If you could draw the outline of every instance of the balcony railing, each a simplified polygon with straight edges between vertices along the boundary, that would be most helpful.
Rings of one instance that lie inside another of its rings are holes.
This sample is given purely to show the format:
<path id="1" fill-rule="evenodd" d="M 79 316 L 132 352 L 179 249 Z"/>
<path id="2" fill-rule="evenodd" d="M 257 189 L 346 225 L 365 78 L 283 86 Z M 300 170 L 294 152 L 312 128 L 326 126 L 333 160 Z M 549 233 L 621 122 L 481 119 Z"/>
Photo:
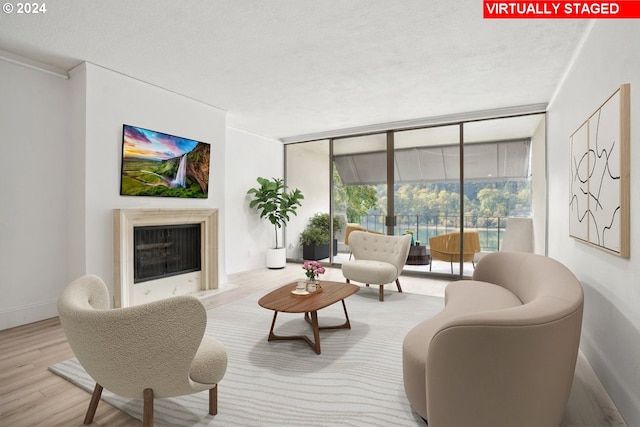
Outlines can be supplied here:
<path id="1" fill-rule="evenodd" d="M 428 246 L 429 238 L 438 235 L 451 232 L 460 229 L 460 217 L 456 215 L 439 215 L 435 216 L 417 215 L 405 215 L 401 214 L 395 216 L 396 234 L 404 234 L 408 230 L 414 231 L 414 239 Z M 490 252 L 499 251 L 507 221 L 506 217 L 467 215 L 462 218 L 464 229 L 471 229 L 478 230 L 482 251 Z M 360 217 L 359 223 L 366 229 L 385 233 L 385 215 L 367 215 Z"/>

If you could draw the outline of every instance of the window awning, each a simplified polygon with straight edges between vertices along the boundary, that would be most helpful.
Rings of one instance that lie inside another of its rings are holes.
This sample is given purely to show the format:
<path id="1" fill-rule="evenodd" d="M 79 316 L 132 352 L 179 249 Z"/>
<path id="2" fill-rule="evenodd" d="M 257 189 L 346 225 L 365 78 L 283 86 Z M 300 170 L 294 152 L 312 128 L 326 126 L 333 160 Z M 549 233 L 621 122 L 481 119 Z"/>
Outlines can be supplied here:
<path id="1" fill-rule="evenodd" d="M 466 180 L 488 180 L 522 178 L 527 178 L 530 174 L 530 139 L 510 141 L 487 142 L 464 145 L 464 168 Z M 459 145 L 455 145 L 419 147 L 394 150 L 394 178 L 396 183 L 443 182 L 459 180 Z M 376 151 L 375 152 L 334 155 L 334 163 L 344 185 L 386 184 L 386 151 Z"/>

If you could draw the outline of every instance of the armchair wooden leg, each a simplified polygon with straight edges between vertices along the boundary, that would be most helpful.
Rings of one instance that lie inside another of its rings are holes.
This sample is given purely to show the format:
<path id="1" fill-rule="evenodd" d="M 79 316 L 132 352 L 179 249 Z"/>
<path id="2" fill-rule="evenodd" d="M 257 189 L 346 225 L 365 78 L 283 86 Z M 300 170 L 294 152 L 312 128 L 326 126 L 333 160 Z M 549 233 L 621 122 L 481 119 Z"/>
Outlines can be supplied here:
<path id="1" fill-rule="evenodd" d="M 154 394 L 152 389 L 146 388 L 143 393 L 144 398 L 143 413 L 143 427 L 153 427 L 154 421 L 153 416 Z"/>
<path id="2" fill-rule="evenodd" d="M 84 424 L 87 425 L 91 424 L 93 421 L 101 395 L 103 388 L 100 384 L 96 383 L 88 409 L 84 420 Z"/>
<path id="3" fill-rule="evenodd" d="M 379 285 L 379 301 L 384 301 L 384 285 L 380 284 L 382 285 Z"/>
<path id="4" fill-rule="evenodd" d="M 217 403 L 218 385 L 215 386 L 215 387 L 209 390 L 209 414 L 212 415 L 216 415 L 217 413 Z"/>
<path id="5" fill-rule="evenodd" d="M 396 283 L 398 291 L 399 292 L 403 292 L 398 278 L 396 279 Z"/>

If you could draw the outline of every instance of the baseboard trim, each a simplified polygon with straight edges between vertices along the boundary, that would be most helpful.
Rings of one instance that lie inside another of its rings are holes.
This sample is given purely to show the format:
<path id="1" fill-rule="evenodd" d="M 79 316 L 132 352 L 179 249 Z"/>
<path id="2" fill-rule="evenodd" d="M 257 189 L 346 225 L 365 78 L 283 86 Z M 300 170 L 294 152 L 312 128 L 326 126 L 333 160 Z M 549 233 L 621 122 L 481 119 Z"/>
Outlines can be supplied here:
<path id="1" fill-rule="evenodd" d="M 624 419 L 628 426 L 633 426 L 640 425 L 640 400 L 635 391 L 630 389 L 627 382 L 618 375 L 616 369 L 611 364 L 608 358 L 601 349 L 587 334 L 583 333 L 580 347 L 583 354 L 604 388 L 610 397 L 615 408 Z"/>
<path id="2" fill-rule="evenodd" d="M 0 330 L 3 330 L 55 317 L 58 315 L 57 308 L 57 300 L 50 300 L 37 303 L 16 307 L 12 307 L 4 310 L 0 310 Z"/>

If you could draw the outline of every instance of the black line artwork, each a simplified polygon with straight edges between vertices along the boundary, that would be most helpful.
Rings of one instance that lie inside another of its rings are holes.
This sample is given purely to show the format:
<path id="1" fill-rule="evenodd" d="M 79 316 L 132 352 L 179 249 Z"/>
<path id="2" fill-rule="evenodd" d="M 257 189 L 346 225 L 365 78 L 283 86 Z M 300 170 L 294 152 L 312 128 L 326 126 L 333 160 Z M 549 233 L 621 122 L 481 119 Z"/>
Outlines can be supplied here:
<path id="1" fill-rule="evenodd" d="M 622 211 L 622 159 L 621 122 L 621 97 L 619 89 L 585 122 L 577 130 L 570 138 L 570 191 L 569 210 L 570 214 L 569 231 L 571 236 L 600 247 L 616 252 L 621 253 L 621 236 L 623 231 L 621 215 Z"/>
<path id="2" fill-rule="evenodd" d="M 572 135 L 571 142 L 571 178 L 570 185 L 571 197 L 569 206 L 570 210 L 570 234 L 575 237 L 583 240 L 588 241 L 588 224 L 587 219 L 589 211 L 589 187 L 588 189 L 589 177 L 593 174 L 590 166 L 594 162 L 589 160 L 590 152 L 588 146 L 588 128 L 586 122 L 581 128 Z"/>
<path id="3" fill-rule="evenodd" d="M 589 181 L 589 241 L 599 246 L 619 251 L 620 247 L 620 222 L 618 214 L 620 207 L 620 152 L 618 143 L 620 136 L 620 107 L 619 94 L 615 94 L 589 121 L 589 135 L 590 157 L 594 162 Z"/>

